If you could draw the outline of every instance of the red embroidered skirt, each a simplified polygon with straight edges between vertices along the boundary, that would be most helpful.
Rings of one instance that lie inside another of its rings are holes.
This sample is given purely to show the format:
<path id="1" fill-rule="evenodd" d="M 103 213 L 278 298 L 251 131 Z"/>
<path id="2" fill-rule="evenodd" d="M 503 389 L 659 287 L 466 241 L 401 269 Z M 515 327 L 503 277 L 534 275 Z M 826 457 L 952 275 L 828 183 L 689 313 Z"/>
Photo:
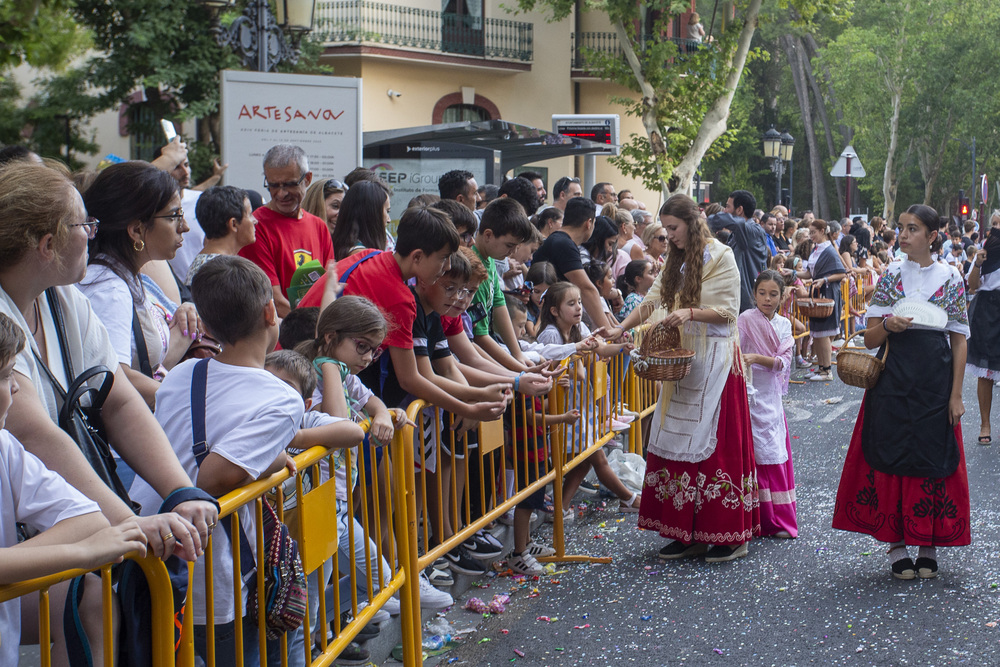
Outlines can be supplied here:
<path id="1" fill-rule="evenodd" d="M 722 394 L 719 421 L 717 431 L 718 443 L 712 455 L 704 461 L 694 463 L 664 459 L 652 453 L 647 453 L 647 465 L 638 524 L 640 528 L 657 531 L 660 535 L 688 543 L 693 541 L 708 544 L 733 546 L 749 541 L 753 535 L 760 535 L 759 499 L 754 454 L 752 430 L 744 378 L 730 373 Z"/>
<path id="2" fill-rule="evenodd" d="M 832 528 L 868 534 L 883 542 L 904 542 L 908 545 L 931 546 L 963 546 L 971 543 L 969 489 L 960 424 L 954 427 L 959 450 L 959 464 L 954 473 L 944 478 L 907 477 L 879 472 L 867 464 L 862 451 L 861 437 L 864 412 L 864 401 L 860 410 L 846 458 L 837 495 Z"/>

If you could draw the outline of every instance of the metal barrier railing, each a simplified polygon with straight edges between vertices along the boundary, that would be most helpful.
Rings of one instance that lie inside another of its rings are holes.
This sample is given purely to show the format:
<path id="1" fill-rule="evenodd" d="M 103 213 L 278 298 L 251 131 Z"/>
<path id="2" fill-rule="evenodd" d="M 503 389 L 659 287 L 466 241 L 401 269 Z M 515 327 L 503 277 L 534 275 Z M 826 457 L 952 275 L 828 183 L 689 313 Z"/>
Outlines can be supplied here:
<path id="1" fill-rule="evenodd" d="M 173 601 L 171 584 L 167 570 L 162 561 L 150 554 L 140 557 L 133 553 L 126 556 L 140 565 L 149 585 L 152 602 L 152 624 L 150 629 L 153 660 L 155 665 L 169 665 L 173 663 L 174 639 Z M 50 589 L 58 584 L 88 573 L 88 570 L 74 569 L 51 575 L 6 585 L 0 586 L 0 603 L 16 599 L 35 592 L 39 594 L 38 611 L 39 615 L 38 624 L 40 655 L 40 666 L 45 667 L 51 666 L 52 638 L 50 622 Z M 107 564 L 92 571 L 100 571 L 101 578 L 102 618 L 102 641 L 103 665 L 110 667 L 116 663 L 115 633 L 112 621 L 113 613 L 113 598 L 111 565 Z M 3 637 L 3 641 L 18 641 L 19 637 Z"/>
<path id="2" fill-rule="evenodd" d="M 539 561 L 610 562 L 610 558 L 565 553 L 562 480 L 615 437 L 610 418 L 625 404 L 640 416 L 632 424 L 626 441 L 631 452 L 642 454 L 641 417 L 651 414 L 657 400 L 658 384 L 637 378 L 621 353 L 605 362 L 589 354 L 563 360 L 568 382 L 557 383 L 545 399 L 517 394 L 505 420 L 478 425 L 476 446 L 450 428 L 451 419 L 421 400 L 409 405 L 408 416 L 417 425 L 398 429 L 382 468 L 375 466 L 375 447 L 366 443 L 373 466 L 366 474 L 363 455 L 354 493 L 339 482 L 333 457 L 340 451 L 344 468 L 349 472 L 363 449 L 331 450 L 316 446 L 295 456 L 298 471 L 294 476 L 286 469 L 220 497 L 220 518 L 229 521 L 234 536 L 242 529 L 239 508 L 249 508 L 255 524 L 251 539 L 257 554 L 264 554 L 263 502 L 273 501 L 277 513 L 297 539 L 308 582 L 309 615 L 300 632 L 302 647 L 292 632 L 284 634 L 269 649 L 280 652 L 280 665 L 288 665 L 291 650 L 303 650 L 304 665 L 330 665 L 392 596 L 399 593 L 405 665 L 419 665 L 422 656 L 419 575 L 432 562 L 547 485 L 553 484 L 555 555 Z M 195 566 L 191 563 L 183 626 L 175 656 L 172 588 L 165 566 L 151 555 L 140 560 L 152 590 L 154 667 L 195 664 L 194 621 L 197 601 L 204 608 L 205 632 L 204 664 L 215 666 L 215 621 L 225 610 L 215 608 L 216 538 L 229 540 L 217 530 L 206 546 L 195 581 Z M 83 573 L 72 571 L 0 588 L 0 602 L 34 591 L 42 591 L 43 638 L 42 665 L 49 665 L 47 588 Z M 243 586 L 256 586 L 258 599 L 264 599 L 265 573 L 259 568 L 248 580 L 232 576 L 234 615 L 242 618 Z M 256 620 L 261 665 L 269 663 L 264 608 L 259 609 Z M 233 623 L 236 664 L 244 664 L 242 623 Z M 112 597 L 110 565 L 102 569 L 106 615 L 109 620 Z M 579 422 L 550 424 L 547 415 L 580 409 Z M 351 601 L 344 600 L 337 579 L 326 589 L 330 573 L 345 573 Z M 483 482 L 461 493 L 474 463 Z M 428 494 L 441 498 L 446 494 L 456 502 L 429 509 Z M 232 572 L 240 573 L 240 548 L 232 549 Z M 348 609 L 354 618 L 347 624 L 340 623 L 340 608 Z M 110 619 L 105 628 L 106 645 L 112 644 Z M 364 554 L 360 568 L 352 556 L 357 551 Z M 507 469 L 513 472 L 514 485 L 507 487 Z M 392 525 L 386 540 L 383 529 L 390 516 Z M 113 664 L 112 651 L 106 652 L 105 665 Z M 368 605 L 359 594 L 359 587 L 368 592 Z M 314 643 L 319 649 L 316 659 L 311 656 Z M 332 619 L 333 637 L 326 635 Z M 465 451 L 464 460 L 451 455 Z M 352 562 L 343 563 L 342 550 Z M 453 461 L 445 468 L 445 455 Z"/>
<path id="3" fill-rule="evenodd" d="M 220 497 L 220 519 L 230 519 L 232 536 L 242 529 L 238 509 L 249 506 L 253 509 L 257 560 L 266 552 L 263 528 L 263 503 L 273 499 L 278 516 L 298 539 L 304 569 L 308 577 L 308 617 L 299 632 L 282 634 L 271 649 L 280 651 L 280 665 L 288 664 L 290 640 L 301 641 L 304 654 L 304 665 L 329 665 L 400 588 L 406 576 L 395 555 L 406 545 L 397 541 L 406 520 L 405 513 L 392 511 L 392 504 L 406 503 L 402 493 L 384 495 L 390 503 L 383 513 L 379 507 L 379 484 L 387 484 L 387 477 L 376 468 L 368 472 L 361 465 L 356 489 L 337 488 L 335 455 L 340 454 L 349 479 L 356 454 L 351 450 L 330 450 L 314 447 L 294 457 L 299 472 L 295 476 L 294 505 L 286 502 L 284 484 L 293 477 L 286 469 Z M 205 613 L 205 665 L 215 665 L 215 629 L 214 586 L 215 566 L 213 549 L 219 530 L 210 539 L 203 558 L 204 575 L 195 585 L 202 587 Z M 327 581 L 333 573 L 345 572 L 351 597 L 348 609 L 353 619 L 342 626 L 339 613 L 347 604 L 341 597 L 340 582 L 333 580 L 327 593 Z M 187 614 L 182 646 L 185 654 L 177 662 L 194 665 L 193 614 Z M 257 628 L 261 664 L 267 664 L 268 647 L 264 605 L 258 605 Z M 389 541 L 388 551 L 380 538 L 382 517 L 396 516 L 396 543 Z M 243 580 L 241 576 L 231 577 L 237 621 L 242 615 Z M 244 664 L 242 623 L 234 622 L 236 664 Z M 258 599 L 264 600 L 265 574 L 260 567 L 247 585 L 256 586 Z M 232 573 L 240 572 L 240 548 L 232 548 Z M 194 585 L 188 588 L 187 608 L 195 610 Z M 369 598 L 366 606 L 359 603 L 358 589 L 363 584 Z M 358 545 L 362 544 L 363 566 L 355 557 Z M 325 630 L 331 625 L 329 606 L 333 606 L 331 639 Z M 319 655 L 312 659 L 312 645 L 318 644 Z M 371 522 L 368 503 L 375 503 Z M 374 451 L 370 451 L 372 463 L 377 460 Z M 414 619 L 403 618 L 404 627 Z M 313 636 L 318 629 L 318 641 Z"/>

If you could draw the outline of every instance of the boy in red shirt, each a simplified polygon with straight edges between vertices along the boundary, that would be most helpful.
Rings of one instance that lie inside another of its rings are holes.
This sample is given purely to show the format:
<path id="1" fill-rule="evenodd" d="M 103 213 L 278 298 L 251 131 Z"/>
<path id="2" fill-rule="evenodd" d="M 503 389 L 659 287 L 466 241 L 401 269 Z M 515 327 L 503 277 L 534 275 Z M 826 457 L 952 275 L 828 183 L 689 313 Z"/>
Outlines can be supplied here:
<path id="1" fill-rule="evenodd" d="M 412 333 L 417 314 L 415 296 L 405 282 L 415 277 L 422 283 L 433 284 L 449 269 L 451 254 L 459 248 L 460 240 L 457 232 L 446 214 L 438 210 L 425 207 L 410 207 L 403 215 L 398 226 L 395 252 L 371 250 L 345 258 L 336 265 L 336 274 L 340 277 L 344 294 L 366 297 L 382 310 L 392 327 L 383 342 L 382 352 L 387 352 L 388 358 L 373 364 L 358 377 L 389 407 L 401 406 L 409 395 L 425 400 L 449 412 L 477 421 L 490 421 L 498 418 L 504 411 L 506 401 L 466 403 L 440 388 L 418 372 Z M 312 286 L 300 303 L 300 307 L 320 306 L 327 281 L 327 273 Z"/>

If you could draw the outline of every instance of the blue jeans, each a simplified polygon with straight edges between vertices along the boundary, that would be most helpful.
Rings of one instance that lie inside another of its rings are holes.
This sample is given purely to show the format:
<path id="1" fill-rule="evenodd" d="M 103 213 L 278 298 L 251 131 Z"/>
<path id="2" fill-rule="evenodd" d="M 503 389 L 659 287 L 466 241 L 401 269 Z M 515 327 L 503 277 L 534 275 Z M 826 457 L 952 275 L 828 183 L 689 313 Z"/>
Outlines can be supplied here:
<path id="1" fill-rule="evenodd" d="M 236 662 L 235 639 L 235 621 L 215 625 L 215 667 L 239 667 Z M 243 638 L 243 665 L 247 666 L 259 664 L 259 654 L 257 624 L 249 615 L 242 619 Z M 196 654 L 203 660 L 207 662 L 207 634 L 205 625 L 194 625 L 194 642 Z"/>

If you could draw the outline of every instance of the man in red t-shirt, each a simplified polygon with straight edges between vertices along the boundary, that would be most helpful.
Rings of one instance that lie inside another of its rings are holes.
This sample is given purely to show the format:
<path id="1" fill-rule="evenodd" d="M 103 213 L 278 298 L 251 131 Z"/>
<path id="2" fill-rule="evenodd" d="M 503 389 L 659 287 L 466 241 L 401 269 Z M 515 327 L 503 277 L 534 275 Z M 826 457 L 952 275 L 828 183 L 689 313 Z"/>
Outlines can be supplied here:
<path id="1" fill-rule="evenodd" d="M 312 179 L 304 151 L 295 145 L 279 144 L 266 152 L 263 165 L 266 186 L 272 199 L 253 213 L 259 223 L 256 229 L 256 242 L 241 249 L 239 254 L 257 264 L 270 278 L 278 315 L 284 317 L 291 310 L 286 294 L 294 272 L 304 263 L 316 260 L 324 267 L 334 256 L 332 240 L 325 222 L 320 218 L 301 209 L 300 204 Z"/>

